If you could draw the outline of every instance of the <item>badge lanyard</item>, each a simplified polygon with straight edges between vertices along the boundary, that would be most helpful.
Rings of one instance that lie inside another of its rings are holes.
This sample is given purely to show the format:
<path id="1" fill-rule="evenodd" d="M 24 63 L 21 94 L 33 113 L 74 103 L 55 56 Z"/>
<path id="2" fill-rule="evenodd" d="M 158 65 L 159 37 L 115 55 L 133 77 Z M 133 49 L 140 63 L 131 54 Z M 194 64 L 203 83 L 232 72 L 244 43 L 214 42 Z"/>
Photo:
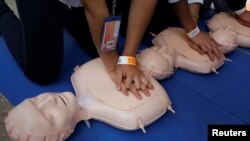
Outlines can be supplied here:
<path id="1" fill-rule="evenodd" d="M 111 51 L 116 49 L 118 37 L 119 35 L 120 26 L 121 22 L 121 16 L 116 16 L 115 13 L 116 4 L 116 0 L 113 0 L 112 5 L 112 11 L 111 16 L 104 19 L 104 24 L 102 34 L 101 52 Z"/>
<path id="2" fill-rule="evenodd" d="M 116 2 L 116 0 L 113 0 L 112 5 L 112 15 L 114 18 L 115 14 Z"/>

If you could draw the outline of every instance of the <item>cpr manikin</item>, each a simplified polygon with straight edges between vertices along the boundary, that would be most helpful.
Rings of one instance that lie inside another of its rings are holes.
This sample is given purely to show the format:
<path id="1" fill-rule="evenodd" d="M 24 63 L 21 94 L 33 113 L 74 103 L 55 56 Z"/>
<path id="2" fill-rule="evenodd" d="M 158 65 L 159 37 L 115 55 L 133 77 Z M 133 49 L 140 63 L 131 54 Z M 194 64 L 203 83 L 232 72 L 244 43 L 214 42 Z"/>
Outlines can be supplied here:
<path id="1" fill-rule="evenodd" d="M 228 13 L 224 12 L 221 12 L 217 14 L 210 19 L 207 25 L 208 25 L 210 31 L 212 31 L 212 32 L 221 28 L 225 28 L 229 27 L 232 31 L 236 33 L 237 37 L 237 42 L 240 47 L 243 47 L 250 48 L 250 27 L 244 26 L 237 21 L 233 16 Z M 221 33 L 222 36 L 226 36 L 225 34 Z"/>
<path id="2" fill-rule="evenodd" d="M 139 53 L 137 57 L 138 63 L 141 69 L 145 72 L 149 74 L 158 80 L 166 78 L 173 74 L 174 68 L 181 68 L 192 72 L 206 74 L 212 72 L 216 72 L 216 69 L 223 65 L 225 59 L 223 56 L 220 60 L 216 59 L 212 62 L 207 55 L 202 55 L 197 52 L 189 47 L 187 40 L 184 29 L 178 28 L 171 27 L 173 28 L 168 28 L 163 31 L 154 37 L 153 42 L 154 46 L 150 48 L 145 49 L 140 53 Z"/>
<path id="3" fill-rule="evenodd" d="M 159 118 L 168 110 L 172 110 L 170 100 L 167 94 L 161 85 L 151 77 L 149 77 L 154 89 L 150 90 L 151 94 L 149 97 L 144 96 L 142 100 L 136 99 L 133 95 L 126 96 L 117 90 L 115 86 L 106 73 L 104 66 L 100 59 L 96 59 L 76 68 L 76 69 L 72 76 L 72 82 L 77 96 L 70 92 L 58 93 L 43 93 L 33 98 L 30 98 L 25 100 L 11 110 L 5 120 L 6 129 L 8 134 L 13 141 L 63 141 L 73 132 L 77 123 L 84 120 L 87 124 L 87 120 L 94 119 L 101 121 L 118 128 L 126 130 L 132 130 L 141 129 L 145 132 L 144 126 L 145 126 L 153 122 Z"/>
<path id="4" fill-rule="evenodd" d="M 76 69 L 72 76 L 72 83 L 76 93 L 78 102 L 82 109 L 83 109 L 87 116 L 88 117 L 84 120 L 93 119 L 99 120 L 121 129 L 128 130 L 135 130 L 141 128 L 145 133 L 144 126 L 145 126 L 153 122 L 163 115 L 167 110 L 173 111 L 171 107 L 171 102 L 166 92 L 160 84 L 155 80 L 151 77 L 149 77 L 152 84 L 154 88 L 153 90 L 149 90 L 151 95 L 149 97 L 142 95 L 143 96 L 142 100 L 139 100 L 130 93 L 127 97 L 121 92 L 117 90 L 116 86 L 109 77 L 105 70 L 105 68 L 100 57 L 87 63 Z"/>

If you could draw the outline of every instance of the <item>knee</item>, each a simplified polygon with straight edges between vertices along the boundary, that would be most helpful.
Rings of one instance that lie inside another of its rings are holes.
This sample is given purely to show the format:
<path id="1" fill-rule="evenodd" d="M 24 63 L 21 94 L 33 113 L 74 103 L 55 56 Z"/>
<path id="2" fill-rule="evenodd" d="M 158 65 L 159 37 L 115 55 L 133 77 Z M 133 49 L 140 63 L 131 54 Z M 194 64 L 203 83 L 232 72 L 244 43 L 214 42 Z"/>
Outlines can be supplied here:
<path id="1" fill-rule="evenodd" d="M 30 64 L 28 68 L 27 66 L 24 70 L 24 74 L 32 81 L 38 84 L 40 84 L 44 85 L 49 84 L 55 81 L 59 77 L 61 66 L 60 64 L 54 65 L 42 65 L 38 64 L 32 65 Z"/>

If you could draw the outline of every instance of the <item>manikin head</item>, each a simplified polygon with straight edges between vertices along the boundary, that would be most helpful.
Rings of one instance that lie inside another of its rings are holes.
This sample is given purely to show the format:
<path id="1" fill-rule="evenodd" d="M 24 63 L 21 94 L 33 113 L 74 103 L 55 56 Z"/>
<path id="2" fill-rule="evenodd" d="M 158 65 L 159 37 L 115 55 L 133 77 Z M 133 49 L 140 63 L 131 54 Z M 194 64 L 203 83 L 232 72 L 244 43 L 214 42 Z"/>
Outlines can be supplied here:
<path id="1" fill-rule="evenodd" d="M 154 47 L 147 48 L 137 55 L 137 59 L 140 69 L 150 75 L 154 77 L 155 79 L 160 80 L 170 76 L 174 73 L 175 61 L 176 53 L 174 49 L 165 47 L 160 47 L 152 46 Z"/>
<path id="2" fill-rule="evenodd" d="M 51 141 L 62 141 L 66 139 L 74 130 L 75 126 L 81 119 L 81 113 L 75 97 L 72 93 L 68 92 L 62 93 L 43 93 L 33 98 L 26 99 L 11 110 L 5 120 L 6 129 L 9 136 L 13 141 L 42 141 L 46 140 Z"/>

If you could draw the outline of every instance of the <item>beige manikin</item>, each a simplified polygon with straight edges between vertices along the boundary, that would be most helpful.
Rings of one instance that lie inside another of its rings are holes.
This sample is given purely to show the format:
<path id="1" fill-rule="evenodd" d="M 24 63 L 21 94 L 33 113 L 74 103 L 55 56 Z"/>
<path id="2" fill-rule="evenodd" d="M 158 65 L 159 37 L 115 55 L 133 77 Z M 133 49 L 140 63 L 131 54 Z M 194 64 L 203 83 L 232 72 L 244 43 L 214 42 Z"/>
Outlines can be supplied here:
<path id="1" fill-rule="evenodd" d="M 250 48 L 250 27 L 247 27 L 240 24 L 233 16 L 228 13 L 222 12 L 220 12 L 214 16 L 209 20 L 207 25 L 208 25 L 210 31 L 212 31 L 212 32 L 220 28 L 223 28 L 228 27 L 234 32 L 237 34 L 237 42 L 240 47 L 243 47 Z"/>
<path id="2" fill-rule="evenodd" d="M 111 80 L 105 70 L 105 68 L 100 58 L 88 62 L 80 67 L 77 67 L 72 75 L 72 82 L 77 96 L 70 92 L 56 93 L 46 92 L 35 97 L 26 99 L 11 110 L 5 120 L 6 129 L 9 136 L 13 141 L 63 141 L 73 132 L 77 123 L 84 120 L 89 125 L 88 120 L 93 119 L 101 121 L 123 130 L 132 130 L 141 129 L 146 133 L 144 127 L 155 121 L 163 115 L 168 110 L 174 112 L 171 107 L 171 102 L 164 88 L 155 80 L 149 76 L 151 82 L 154 88 L 153 90 L 150 90 L 151 95 L 148 97 L 144 96 L 142 100 L 137 100 L 132 94 L 126 96 L 116 89 L 115 85 Z"/>
<path id="3" fill-rule="evenodd" d="M 197 52 L 188 46 L 187 39 L 184 29 L 173 27 L 170 28 L 168 28 L 156 35 L 152 42 L 153 42 L 154 46 L 150 48 L 145 49 L 139 53 L 137 57 L 138 63 L 142 71 L 146 72 L 155 78 L 159 80 L 166 78 L 170 76 L 174 73 L 174 68 L 180 68 L 196 73 L 206 74 L 211 72 L 215 72 L 217 73 L 216 69 L 217 69 L 224 64 L 225 57 L 223 56 L 220 60 L 216 59 L 212 62 L 207 55 L 202 55 Z"/>
<path id="4" fill-rule="evenodd" d="M 76 93 L 77 100 L 81 107 L 85 112 L 88 115 L 85 120 L 92 119 L 99 120 L 116 127 L 121 129 L 128 130 L 135 130 L 141 128 L 145 132 L 144 126 L 148 125 L 153 122 L 159 118 L 168 110 L 170 110 L 174 112 L 171 107 L 171 102 L 166 92 L 162 86 L 155 80 L 149 76 L 151 82 L 154 88 L 153 90 L 150 90 L 151 95 L 149 97 L 142 95 L 144 99 L 139 100 L 130 93 L 127 97 L 121 92 L 116 90 L 116 86 L 106 73 L 105 68 L 100 57 L 87 63 L 81 66 L 76 68 L 72 76 L 72 83 Z"/>

